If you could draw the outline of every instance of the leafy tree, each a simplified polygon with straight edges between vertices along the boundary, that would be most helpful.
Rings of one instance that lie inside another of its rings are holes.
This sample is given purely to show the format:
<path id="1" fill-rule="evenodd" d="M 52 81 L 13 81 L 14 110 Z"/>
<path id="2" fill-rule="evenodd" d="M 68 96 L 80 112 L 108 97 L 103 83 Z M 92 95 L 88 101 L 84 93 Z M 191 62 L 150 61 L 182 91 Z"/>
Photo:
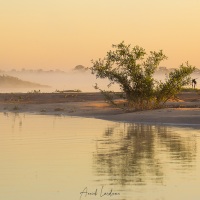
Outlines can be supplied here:
<path id="1" fill-rule="evenodd" d="M 168 78 L 163 82 L 155 80 L 153 77 L 154 74 L 161 61 L 167 58 L 161 50 L 157 52 L 151 51 L 149 55 L 147 55 L 145 49 L 138 46 L 133 47 L 132 49 L 130 45 L 125 45 L 122 41 L 119 45 L 113 45 L 114 51 L 110 50 L 107 54 L 105 58 L 96 60 L 97 61 L 92 60 L 93 67 L 92 65 L 91 70 L 92 74 L 95 74 L 97 78 L 101 78 L 103 79 L 107 78 L 110 82 L 108 87 L 115 83 L 119 85 L 127 101 L 127 106 L 126 108 L 130 109 L 141 110 L 158 108 L 164 105 L 166 101 L 175 96 L 180 91 L 183 86 L 187 85 L 190 81 L 190 75 L 196 68 L 187 63 L 184 65 L 182 64 L 179 69 L 177 69 L 169 74 Z M 102 90 L 96 84 L 95 88 L 100 90 L 111 103 L 115 104 L 113 100 L 113 95 L 117 94 L 112 91 L 108 91 Z"/>

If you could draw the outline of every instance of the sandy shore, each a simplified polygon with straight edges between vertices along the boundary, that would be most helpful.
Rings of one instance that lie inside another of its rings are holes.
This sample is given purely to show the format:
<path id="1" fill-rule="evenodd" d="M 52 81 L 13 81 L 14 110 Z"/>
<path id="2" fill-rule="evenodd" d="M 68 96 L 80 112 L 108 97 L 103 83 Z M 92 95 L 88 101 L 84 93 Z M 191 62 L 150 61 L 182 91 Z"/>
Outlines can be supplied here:
<path id="1" fill-rule="evenodd" d="M 178 94 L 179 102 L 167 102 L 167 108 L 154 110 L 143 111 L 127 113 L 117 108 L 111 106 L 105 102 L 103 96 L 99 93 L 36 93 L 38 94 L 30 93 L 24 93 L 4 94 L 0 94 L 0 112 L 13 112 L 42 114 L 53 115 L 66 115 L 70 116 L 91 117 L 95 118 L 108 120 L 125 122 L 146 123 L 158 124 L 185 125 L 200 127 L 200 94 L 193 92 L 187 92 Z"/>

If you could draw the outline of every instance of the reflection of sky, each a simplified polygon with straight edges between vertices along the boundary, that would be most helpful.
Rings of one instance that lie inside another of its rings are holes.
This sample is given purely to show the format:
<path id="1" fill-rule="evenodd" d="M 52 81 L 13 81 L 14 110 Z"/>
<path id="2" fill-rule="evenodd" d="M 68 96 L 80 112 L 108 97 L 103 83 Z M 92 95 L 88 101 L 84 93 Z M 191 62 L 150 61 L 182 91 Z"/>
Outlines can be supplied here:
<path id="1" fill-rule="evenodd" d="M 136 199 L 181 199 L 186 200 L 189 195 L 193 200 L 195 195 L 200 197 L 198 186 L 200 183 L 200 176 L 199 137 L 200 133 L 198 129 L 160 126 L 117 123 L 102 120 L 71 117 L 18 114 L 5 113 L 0 115 L 1 126 L 0 131 L 0 199 L 12 200 L 17 199 L 25 200 L 27 199 L 56 200 L 70 199 L 74 200 L 79 199 L 80 192 L 87 186 L 90 191 L 98 189 L 103 185 L 106 190 L 112 189 L 121 193 L 120 198 L 113 197 L 113 199 L 123 199 L 129 200 Z M 86 199 L 93 200 L 94 198 L 87 197 Z M 98 197 L 94 199 L 103 199 Z"/>
<path id="2" fill-rule="evenodd" d="M 95 124 L 95 120 L 54 116 L 54 117 L 30 115 L 25 115 L 21 114 L 17 115 L 8 113 L 4 115 L 0 114 L 1 128 L 0 133 L 0 199 L 13 200 L 13 199 L 30 200 L 40 199 L 51 200 L 75 199 L 79 198 L 79 193 L 86 183 L 89 185 L 92 176 L 91 169 L 91 152 L 94 147 L 94 141 L 98 134 L 99 136 L 107 123 L 107 122 L 100 121 L 99 123 Z"/>

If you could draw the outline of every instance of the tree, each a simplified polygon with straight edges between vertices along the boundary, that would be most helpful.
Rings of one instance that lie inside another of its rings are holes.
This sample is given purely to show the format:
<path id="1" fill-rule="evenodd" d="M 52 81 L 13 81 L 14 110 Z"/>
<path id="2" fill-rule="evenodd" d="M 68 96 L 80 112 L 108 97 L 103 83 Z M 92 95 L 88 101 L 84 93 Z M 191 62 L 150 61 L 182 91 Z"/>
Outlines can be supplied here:
<path id="1" fill-rule="evenodd" d="M 92 60 L 93 66 L 89 69 L 91 69 L 92 74 L 95 74 L 97 78 L 101 78 L 103 79 L 107 78 L 110 82 L 108 87 L 115 83 L 119 85 L 127 101 L 127 109 L 143 110 L 148 109 L 153 109 L 158 108 L 164 105 L 166 101 L 175 96 L 180 91 L 183 86 L 187 85 L 190 81 L 190 75 L 196 68 L 188 64 L 188 62 L 184 65 L 182 64 L 179 69 L 177 69 L 169 74 L 169 75 L 165 82 L 157 81 L 153 76 L 161 61 L 168 59 L 161 50 L 157 52 L 151 51 L 149 55 L 147 55 L 145 49 L 138 46 L 131 48 L 131 45 L 127 45 L 122 41 L 119 45 L 113 45 L 114 51 L 110 50 L 107 54 L 105 58 L 96 60 L 97 61 Z M 111 103 L 115 104 L 113 100 L 113 94 L 117 94 L 112 91 L 108 91 L 102 90 L 96 84 L 96 89 L 99 89 L 106 97 Z"/>
<path id="2" fill-rule="evenodd" d="M 86 71 L 88 69 L 82 65 L 77 65 L 74 69 L 74 70 L 79 71 Z"/>

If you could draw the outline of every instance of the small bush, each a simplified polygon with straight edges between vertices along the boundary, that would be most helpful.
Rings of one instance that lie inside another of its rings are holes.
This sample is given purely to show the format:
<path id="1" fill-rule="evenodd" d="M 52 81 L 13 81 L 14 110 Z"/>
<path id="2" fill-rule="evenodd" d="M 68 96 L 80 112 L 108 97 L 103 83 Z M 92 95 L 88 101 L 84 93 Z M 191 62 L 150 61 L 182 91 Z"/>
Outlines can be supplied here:
<path id="1" fill-rule="evenodd" d="M 54 111 L 64 111 L 64 109 L 62 108 L 55 108 Z"/>
<path id="2" fill-rule="evenodd" d="M 18 106 L 14 106 L 13 109 L 15 111 L 19 110 L 19 107 Z"/>

